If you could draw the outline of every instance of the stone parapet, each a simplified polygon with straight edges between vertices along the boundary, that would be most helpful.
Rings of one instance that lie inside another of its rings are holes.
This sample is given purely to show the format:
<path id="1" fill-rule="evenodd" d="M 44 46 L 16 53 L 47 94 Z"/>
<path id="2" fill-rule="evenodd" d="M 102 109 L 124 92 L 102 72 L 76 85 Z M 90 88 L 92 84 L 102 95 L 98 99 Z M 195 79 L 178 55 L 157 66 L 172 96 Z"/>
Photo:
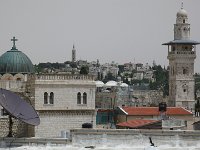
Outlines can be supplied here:
<path id="1" fill-rule="evenodd" d="M 0 138 L 1 143 L 1 147 L 8 147 L 19 146 L 26 145 L 30 146 L 45 145 L 51 144 L 56 145 L 63 145 L 61 144 L 65 145 L 70 143 L 70 139 L 64 138 L 9 138 L 5 137 L 7 138 Z"/>
<path id="2" fill-rule="evenodd" d="M 95 135 L 101 134 L 105 134 L 110 135 L 108 134 L 117 135 L 133 135 L 142 134 L 152 136 L 156 135 L 165 136 L 172 136 L 177 135 L 182 136 L 186 135 L 191 136 L 200 136 L 200 131 L 192 130 L 163 130 L 151 129 L 153 130 L 145 129 L 71 129 L 70 132 L 72 136 L 77 135 L 91 134 Z"/>
<path id="3" fill-rule="evenodd" d="M 172 147 L 181 146 L 192 146 L 197 145 L 200 139 L 200 131 L 172 130 L 160 130 L 128 129 L 75 129 L 70 131 L 73 145 L 82 146 L 88 146 L 88 145 L 92 146 L 94 145 L 98 147 L 99 146 L 106 145 L 110 147 L 117 147 L 117 145 L 122 145 L 131 146 L 147 144 L 149 145 L 151 144 L 149 139 L 151 138 L 153 143 L 156 145 L 154 146 L 172 145 Z"/>
<path id="4" fill-rule="evenodd" d="M 94 81 L 94 76 L 88 75 L 77 75 L 61 74 L 39 74 L 41 75 L 36 75 L 36 78 L 34 79 L 39 80 L 54 80 L 52 81 L 59 80 L 90 80 Z"/>

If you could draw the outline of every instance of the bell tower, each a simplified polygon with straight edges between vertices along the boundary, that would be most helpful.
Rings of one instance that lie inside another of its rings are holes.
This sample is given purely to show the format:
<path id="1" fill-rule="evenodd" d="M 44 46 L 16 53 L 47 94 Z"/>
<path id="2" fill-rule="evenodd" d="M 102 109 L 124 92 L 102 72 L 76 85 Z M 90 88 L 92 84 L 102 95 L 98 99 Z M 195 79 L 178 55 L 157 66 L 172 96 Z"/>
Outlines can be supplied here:
<path id="1" fill-rule="evenodd" d="M 167 57 L 169 61 L 169 97 L 168 106 L 184 107 L 190 110 L 194 108 L 195 101 L 194 96 L 194 89 L 195 85 L 194 80 L 193 74 L 194 76 L 194 61 L 196 57 L 196 45 L 200 43 L 196 41 L 191 40 L 190 37 L 190 25 L 188 22 L 188 16 L 187 12 L 183 9 L 183 2 L 182 5 L 181 9 L 177 12 L 176 19 L 176 24 L 174 24 L 174 40 L 163 44 L 168 46 L 168 55 Z"/>

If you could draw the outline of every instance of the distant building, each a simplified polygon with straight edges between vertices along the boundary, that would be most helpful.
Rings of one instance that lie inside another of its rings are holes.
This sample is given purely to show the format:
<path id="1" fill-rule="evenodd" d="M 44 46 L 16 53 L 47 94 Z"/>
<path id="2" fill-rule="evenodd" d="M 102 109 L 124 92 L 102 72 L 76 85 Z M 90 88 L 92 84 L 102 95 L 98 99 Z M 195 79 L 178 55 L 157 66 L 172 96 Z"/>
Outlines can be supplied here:
<path id="1" fill-rule="evenodd" d="M 133 98 L 132 99 L 134 105 L 132 106 L 158 106 L 159 103 L 162 102 L 163 98 L 163 92 L 158 90 L 150 90 L 149 88 L 149 84 L 140 84 L 142 85 L 136 84 L 138 85 L 133 85 L 129 87 L 133 90 L 131 90 L 131 94 Z"/>

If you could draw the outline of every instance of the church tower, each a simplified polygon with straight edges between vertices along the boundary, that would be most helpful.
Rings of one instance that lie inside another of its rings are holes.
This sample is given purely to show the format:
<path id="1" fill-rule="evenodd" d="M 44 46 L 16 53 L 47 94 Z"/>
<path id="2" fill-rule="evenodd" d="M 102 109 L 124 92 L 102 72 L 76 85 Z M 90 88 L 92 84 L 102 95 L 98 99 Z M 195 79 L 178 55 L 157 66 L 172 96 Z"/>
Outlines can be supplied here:
<path id="1" fill-rule="evenodd" d="M 72 62 L 76 62 L 76 53 L 75 46 L 73 44 L 72 55 Z"/>
<path id="2" fill-rule="evenodd" d="M 194 76 L 194 61 L 196 57 L 196 45 L 200 43 L 192 40 L 190 38 L 190 25 L 188 21 L 188 16 L 187 12 L 183 9 L 183 3 L 181 9 L 177 12 L 176 19 L 176 24 L 174 24 L 174 40 L 167 43 L 162 44 L 164 45 L 168 45 L 168 55 L 167 57 L 169 61 L 169 97 L 168 106 L 184 107 L 190 110 L 194 108 L 194 102 L 195 104 L 194 95 L 194 89 L 195 85 L 194 80 L 193 74 Z"/>

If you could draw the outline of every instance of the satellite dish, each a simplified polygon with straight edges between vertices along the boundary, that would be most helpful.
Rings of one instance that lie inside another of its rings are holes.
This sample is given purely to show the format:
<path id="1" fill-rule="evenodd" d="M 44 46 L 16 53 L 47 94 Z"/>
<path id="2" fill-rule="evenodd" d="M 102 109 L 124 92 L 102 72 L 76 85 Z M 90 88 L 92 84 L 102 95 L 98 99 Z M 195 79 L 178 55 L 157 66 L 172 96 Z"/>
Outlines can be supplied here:
<path id="1" fill-rule="evenodd" d="M 0 104 L 11 116 L 24 122 L 28 124 L 36 126 L 40 124 L 40 120 L 38 115 L 34 108 L 28 103 L 24 100 L 18 95 L 8 90 L 2 89 L 0 89 Z"/>

